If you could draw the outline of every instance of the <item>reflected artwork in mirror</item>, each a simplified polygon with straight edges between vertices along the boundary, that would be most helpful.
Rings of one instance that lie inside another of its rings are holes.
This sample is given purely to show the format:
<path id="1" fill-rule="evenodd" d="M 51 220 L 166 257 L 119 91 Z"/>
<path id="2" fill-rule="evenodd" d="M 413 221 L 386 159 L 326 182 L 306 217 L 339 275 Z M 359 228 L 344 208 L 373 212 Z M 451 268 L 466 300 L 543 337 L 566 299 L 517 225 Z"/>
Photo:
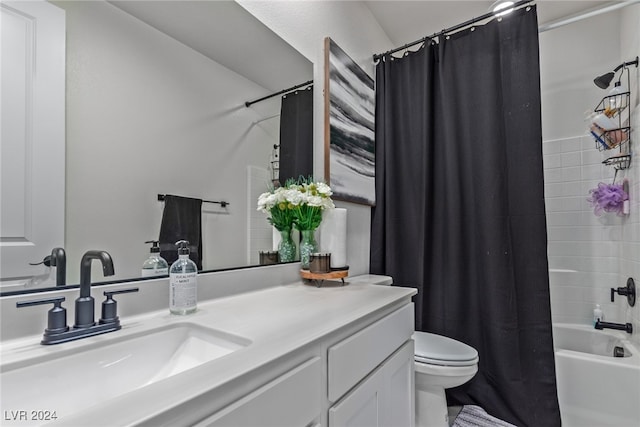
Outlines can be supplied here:
<path id="1" fill-rule="evenodd" d="M 115 272 L 113 281 L 140 280 L 143 262 L 150 256 L 147 241 L 158 240 L 164 204 L 157 196 L 167 194 L 204 200 L 222 201 L 226 204 L 203 203 L 201 215 L 202 271 L 223 270 L 260 265 L 260 252 L 272 251 L 272 228 L 256 208 L 257 197 L 272 184 L 271 162 L 274 146 L 280 146 L 281 95 L 245 107 L 244 103 L 312 79 L 314 65 L 234 1 L 49 1 L 65 13 L 65 130 L 64 241 L 56 244 L 66 251 L 68 286 L 79 283 L 80 257 L 88 250 L 105 250 L 113 257 Z M 32 276 L 47 276 L 46 265 L 30 266 L 30 275 L 2 277 L 1 293 L 32 292 L 35 287 L 24 286 Z M 41 262 L 55 248 L 51 246 L 16 262 L 27 264 Z M 312 155 L 312 138 L 304 137 L 308 145 L 289 148 L 309 160 Z M 104 281 L 96 274 L 91 281 Z M 40 280 L 48 286 L 55 286 L 50 281 Z"/>

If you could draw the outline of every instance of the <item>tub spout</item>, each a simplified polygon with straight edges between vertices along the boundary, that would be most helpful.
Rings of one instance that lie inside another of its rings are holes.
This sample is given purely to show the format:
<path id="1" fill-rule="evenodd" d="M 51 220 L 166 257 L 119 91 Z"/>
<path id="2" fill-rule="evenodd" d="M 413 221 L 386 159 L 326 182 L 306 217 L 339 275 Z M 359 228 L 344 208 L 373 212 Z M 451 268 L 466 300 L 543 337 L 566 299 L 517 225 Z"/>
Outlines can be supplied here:
<path id="1" fill-rule="evenodd" d="M 598 320 L 595 325 L 595 329 L 601 330 L 607 328 L 605 329 L 609 329 L 622 330 L 630 334 L 633 332 L 633 326 L 631 323 L 627 323 L 623 324 L 621 323 L 603 322 Z"/>

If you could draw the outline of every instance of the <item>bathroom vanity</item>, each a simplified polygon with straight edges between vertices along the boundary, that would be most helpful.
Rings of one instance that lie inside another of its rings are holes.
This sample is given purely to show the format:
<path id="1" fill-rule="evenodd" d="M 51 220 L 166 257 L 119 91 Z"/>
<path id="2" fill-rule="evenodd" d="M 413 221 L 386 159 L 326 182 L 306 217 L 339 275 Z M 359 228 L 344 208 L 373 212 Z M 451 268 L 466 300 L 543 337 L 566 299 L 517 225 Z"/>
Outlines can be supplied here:
<path id="1" fill-rule="evenodd" d="M 51 425 L 110 425 L 285 426 L 414 425 L 414 347 L 411 338 L 414 328 L 413 289 L 360 284 L 312 286 L 298 282 L 199 302 L 198 312 L 188 316 L 171 315 L 164 309 L 131 316 L 121 316 L 122 330 L 59 345 L 43 346 L 37 334 L 2 342 L 2 425 L 39 425 L 38 411 L 56 411 Z"/>

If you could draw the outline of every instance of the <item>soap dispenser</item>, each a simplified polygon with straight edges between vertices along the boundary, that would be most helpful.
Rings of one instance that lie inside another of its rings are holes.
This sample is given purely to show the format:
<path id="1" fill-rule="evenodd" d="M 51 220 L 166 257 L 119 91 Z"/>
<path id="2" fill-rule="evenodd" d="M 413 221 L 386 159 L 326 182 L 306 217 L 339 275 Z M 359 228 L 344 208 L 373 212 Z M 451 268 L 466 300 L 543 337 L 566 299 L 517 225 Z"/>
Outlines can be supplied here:
<path id="1" fill-rule="evenodd" d="M 603 321 L 603 313 L 600 304 L 596 304 L 596 306 L 594 310 L 593 311 L 593 322 L 595 326 L 599 321 Z"/>
<path id="2" fill-rule="evenodd" d="M 197 308 L 197 266 L 189 257 L 189 242 L 185 240 L 181 240 L 175 243 L 178 247 L 178 259 L 171 266 L 169 274 L 170 276 L 170 312 L 174 314 L 183 315 L 189 314 L 195 312 Z"/>
<path id="3" fill-rule="evenodd" d="M 169 268 L 168 264 L 166 260 L 160 256 L 160 249 L 158 245 L 159 241 L 147 241 L 144 243 L 150 243 L 153 245 L 150 249 L 150 256 L 143 264 L 141 272 L 141 277 L 145 277 L 166 276 L 169 272 Z"/>

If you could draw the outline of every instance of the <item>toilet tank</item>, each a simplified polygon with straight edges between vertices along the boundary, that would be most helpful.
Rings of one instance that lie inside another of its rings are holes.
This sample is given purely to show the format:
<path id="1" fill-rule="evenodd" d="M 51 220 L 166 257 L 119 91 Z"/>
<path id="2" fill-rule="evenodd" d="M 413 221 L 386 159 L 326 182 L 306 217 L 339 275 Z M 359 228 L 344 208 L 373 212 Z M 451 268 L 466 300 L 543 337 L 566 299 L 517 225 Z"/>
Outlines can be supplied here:
<path id="1" fill-rule="evenodd" d="M 347 278 L 348 283 L 362 283 L 378 285 L 390 285 L 394 282 L 391 276 L 379 275 L 366 274 L 364 275 L 360 275 Z"/>

